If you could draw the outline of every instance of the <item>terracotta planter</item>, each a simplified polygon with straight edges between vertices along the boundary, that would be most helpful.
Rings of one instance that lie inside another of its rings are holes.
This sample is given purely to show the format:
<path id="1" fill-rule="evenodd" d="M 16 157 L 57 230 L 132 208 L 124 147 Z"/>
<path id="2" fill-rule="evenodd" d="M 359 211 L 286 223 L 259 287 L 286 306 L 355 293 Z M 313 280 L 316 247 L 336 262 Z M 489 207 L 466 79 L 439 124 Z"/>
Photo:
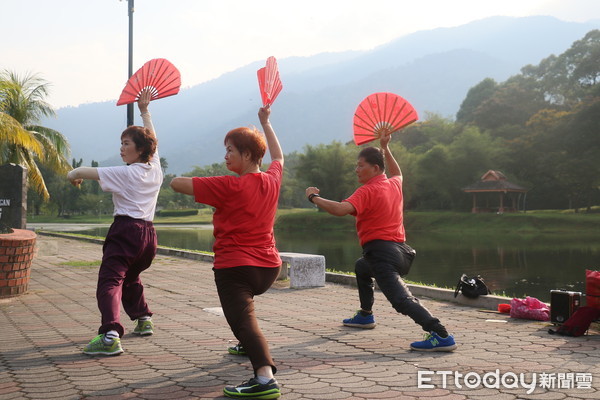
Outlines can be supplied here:
<path id="1" fill-rule="evenodd" d="M 0 234 L 0 298 L 16 296 L 27 292 L 30 276 L 30 268 L 34 255 L 36 238 L 36 234 L 32 231 L 20 229 L 14 229 L 14 233 Z"/>

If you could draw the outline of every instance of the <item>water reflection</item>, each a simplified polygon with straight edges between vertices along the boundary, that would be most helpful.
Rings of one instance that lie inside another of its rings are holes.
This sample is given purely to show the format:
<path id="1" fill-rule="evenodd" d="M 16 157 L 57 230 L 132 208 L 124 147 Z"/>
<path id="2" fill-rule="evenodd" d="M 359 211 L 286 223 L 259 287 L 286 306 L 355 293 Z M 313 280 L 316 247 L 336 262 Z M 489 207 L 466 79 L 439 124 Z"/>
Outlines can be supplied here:
<path id="1" fill-rule="evenodd" d="M 497 293 L 516 297 L 533 296 L 549 302 L 551 289 L 561 289 L 585 291 L 585 269 L 598 269 L 600 254 L 600 237 L 569 235 L 545 235 L 541 236 L 511 235 L 466 235 L 413 232 L 409 237 L 409 244 L 417 250 L 417 256 L 408 276 L 408 280 L 446 287 L 454 287 L 461 273 L 472 275 L 480 274 L 491 289 Z M 328 268 L 343 271 L 353 271 L 355 260 L 362 254 L 355 232 L 327 232 L 317 233 L 276 231 L 277 247 L 282 251 L 321 254 L 325 256 Z M 211 229 L 168 228 L 157 226 L 159 245 L 187 249 L 211 251 L 214 240 Z M 107 227 L 79 232 L 99 236 L 105 236 Z"/>
<path id="2" fill-rule="evenodd" d="M 597 237 L 570 235 L 555 236 L 549 235 L 530 237 L 518 235 L 506 236 L 479 235 L 475 236 L 461 235 L 458 239 L 448 235 L 416 234 L 412 235 L 415 246 L 421 249 L 418 255 L 419 259 L 409 277 L 414 280 L 422 280 L 426 283 L 428 274 L 439 274 L 434 283 L 450 286 L 456 282 L 461 272 L 471 275 L 479 274 L 483 276 L 488 286 L 497 292 L 516 297 L 533 296 L 549 302 L 551 289 L 561 289 L 585 291 L 585 269 L 595 269 L 600 255 L 600 242 Z M 431 240 L 437 240 L 439 244 L 433 245 Z"/>

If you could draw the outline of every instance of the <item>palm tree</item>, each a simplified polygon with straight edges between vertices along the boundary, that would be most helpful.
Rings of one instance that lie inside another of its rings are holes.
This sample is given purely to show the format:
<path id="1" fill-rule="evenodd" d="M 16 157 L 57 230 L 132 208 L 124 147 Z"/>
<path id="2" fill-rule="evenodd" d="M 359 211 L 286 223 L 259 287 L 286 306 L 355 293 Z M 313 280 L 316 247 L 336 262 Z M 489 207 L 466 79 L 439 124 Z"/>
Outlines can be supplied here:
<path id="1" fill-rule="evenodd" d="M 58 174 L 64 174 L 72 168 L 67 160 L 70 156 L 70 149 L 66 138 L 60 133 L 49 128 L 38 125 L 42 117 L 56 116 L 54 109 L 44 100 L 48 93 L 48 83 L 35 75 L 27 74 L 22 77 L 11 71 L 5 70 L 0 73 L 0 164 L 10 163 L 19 164 L 27 168 L 28 181 L 32 188 L 42 196 L 45 200 L 49 200 L 49 194 L 38 165 L 43 165 Z"/>

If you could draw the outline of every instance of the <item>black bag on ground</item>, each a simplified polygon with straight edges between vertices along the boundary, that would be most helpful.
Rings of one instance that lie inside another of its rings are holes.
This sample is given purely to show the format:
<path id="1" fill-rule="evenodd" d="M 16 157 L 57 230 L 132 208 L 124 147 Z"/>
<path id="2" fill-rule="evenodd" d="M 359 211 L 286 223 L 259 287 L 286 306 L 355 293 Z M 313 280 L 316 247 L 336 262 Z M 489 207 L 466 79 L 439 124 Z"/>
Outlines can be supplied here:
<path id="1" fill-rule="evenodd" d="M 482 277 L 479 275 L 473 277 L 469 277 L 465 274 L 462 275 L 458 282 L 454 295 L 455 299 L 457 297 L 459 292 L 463 294 L 463 296 L 470 298 L 476 298 L 481 295 L 486 295 L 491 293 L 485 283 Z"/>

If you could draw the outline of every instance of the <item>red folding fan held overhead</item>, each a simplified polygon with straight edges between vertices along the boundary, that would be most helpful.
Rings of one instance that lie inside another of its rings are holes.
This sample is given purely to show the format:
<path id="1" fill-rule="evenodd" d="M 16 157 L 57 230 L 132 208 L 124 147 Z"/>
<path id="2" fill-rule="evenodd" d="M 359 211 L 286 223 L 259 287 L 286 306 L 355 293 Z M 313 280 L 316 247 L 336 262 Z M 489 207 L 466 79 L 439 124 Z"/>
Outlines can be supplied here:
<path id="1" fill-rule="evenodd" d="M 359 105 L 356 110 L 354 116 L 354 142 L 358 145 L 366 143 L 379 138 L 383 135 L 395 132 L 418 120 L 418 116 L 416 111 L 410 103 L 400 96 L 390 93 L 374 93 L 365 98 Z"/>
<path id="2" fill-rule="evenodd" d="M 271 105 L 283 88 L 280 78 L 276 60 L 275 57 L 270 56 L 266 62 L 266 66 L 257 71 L 260 92 L 263 104 L 263 106 Z"/>
<path id="3" fill-rule="evenodd" d="M 181 85 L 181 79 L 179 70 L 171 63 L 165 59 L 160 58 L 154 59 L 147 62 L 134 74 L 128 80 L 123 90 L 117 103 L 117 106 L 132 103 L 138 100 L 141 91 L 145 88 L 150 88 L 152 95 L 151 100 L 155 100 L 161 98 L 177 94 Z"/>

